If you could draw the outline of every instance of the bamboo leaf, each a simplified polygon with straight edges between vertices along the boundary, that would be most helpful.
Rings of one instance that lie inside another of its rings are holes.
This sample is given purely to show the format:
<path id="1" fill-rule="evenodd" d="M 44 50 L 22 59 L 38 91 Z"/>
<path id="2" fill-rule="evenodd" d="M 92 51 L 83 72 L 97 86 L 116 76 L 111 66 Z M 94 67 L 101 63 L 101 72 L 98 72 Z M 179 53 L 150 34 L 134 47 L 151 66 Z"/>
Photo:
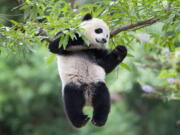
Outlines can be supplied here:
<path id="1" fill-rule="evenodd" d="M 129 71 L 130 73 L 131 71 L 130 67 L 126 64 L 125 63 L 121 63 L 120 66 Z"/>

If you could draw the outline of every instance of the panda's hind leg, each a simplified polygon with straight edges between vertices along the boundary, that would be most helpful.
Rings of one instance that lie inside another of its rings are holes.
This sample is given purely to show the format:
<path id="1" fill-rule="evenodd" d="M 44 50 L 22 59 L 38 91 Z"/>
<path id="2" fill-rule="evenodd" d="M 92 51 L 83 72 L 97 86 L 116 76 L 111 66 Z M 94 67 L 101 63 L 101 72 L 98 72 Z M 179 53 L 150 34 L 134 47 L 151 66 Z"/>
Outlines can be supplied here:
<path id="1" fill-rule="evenodd" d="M 92 123 L 97 126 L 102 126 L 106 123 L 108 116 L 108 115 L 110 111 L 110 96 L 108 90 L 108 89 L 105 84 L 104 82 L 100 82 L 93 84 L 93 85 L 95 89 L 92 100 L 93 110 L 94 108 L 93 114 Z"/>
<path id="2" fill-rule="evenodd" d="M 73 126 L 77 127 L 78 128 L 82 127 L 83 126 L 88 122 L 89 118 L 86 114 L 85 116 L 82 110 L 83 110 L 83 108 L 84 104 L 85 106 L 85 101 L 83 92 L 84 90 L 83 91 L 83 86 L 80 86 L 73 83 L 71 83 L 67 84 L 64 88 L 64 101 L 66 113 L 69 119 Z"/>

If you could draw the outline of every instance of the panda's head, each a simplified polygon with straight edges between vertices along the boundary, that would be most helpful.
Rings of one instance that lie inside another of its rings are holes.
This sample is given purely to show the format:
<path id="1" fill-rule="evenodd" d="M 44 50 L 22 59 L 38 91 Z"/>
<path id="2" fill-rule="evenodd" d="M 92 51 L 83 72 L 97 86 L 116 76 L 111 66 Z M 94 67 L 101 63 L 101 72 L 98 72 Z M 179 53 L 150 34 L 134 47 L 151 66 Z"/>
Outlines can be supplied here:
<path id="1" fill-rule="evenodd" d="M 103 48 L 107 47 L 109 39 L 110 33 L 109 28 L 106 23 L 102 20 L 97 18 L 91 18 L 93 17 L 89 14 L 86 14 L 83 19 L 82 23 L 80 25 L 81 28 L 83 28 L 85 36 L 86 36 L 89 41 L 90 44 L 92 48 Z"/>

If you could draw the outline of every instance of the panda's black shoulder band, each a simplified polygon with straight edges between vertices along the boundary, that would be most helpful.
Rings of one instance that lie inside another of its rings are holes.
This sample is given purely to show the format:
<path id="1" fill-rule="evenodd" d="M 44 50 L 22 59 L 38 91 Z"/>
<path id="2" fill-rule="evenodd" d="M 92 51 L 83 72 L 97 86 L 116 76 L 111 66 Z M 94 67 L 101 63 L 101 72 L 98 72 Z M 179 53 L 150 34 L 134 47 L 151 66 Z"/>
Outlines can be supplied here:
<path id="1" fill-rule="evenodd" d="M 83 21 L 91 20 L 92 19 L 92 15 L 90 13 L 86 14 L 83 18 Z"/>

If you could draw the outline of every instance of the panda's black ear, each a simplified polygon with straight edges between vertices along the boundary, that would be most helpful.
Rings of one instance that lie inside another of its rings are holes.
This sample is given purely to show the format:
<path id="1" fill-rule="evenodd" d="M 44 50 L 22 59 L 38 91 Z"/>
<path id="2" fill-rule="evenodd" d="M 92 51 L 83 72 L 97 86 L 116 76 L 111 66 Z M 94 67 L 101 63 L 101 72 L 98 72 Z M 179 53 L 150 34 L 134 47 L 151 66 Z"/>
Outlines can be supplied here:
<path id="1" fill-rule="evenodd" d="M 92 20 L 90 19 L 92 19 L 92 15 L 89 13 L 84 16 L 82 21 Z"/>

